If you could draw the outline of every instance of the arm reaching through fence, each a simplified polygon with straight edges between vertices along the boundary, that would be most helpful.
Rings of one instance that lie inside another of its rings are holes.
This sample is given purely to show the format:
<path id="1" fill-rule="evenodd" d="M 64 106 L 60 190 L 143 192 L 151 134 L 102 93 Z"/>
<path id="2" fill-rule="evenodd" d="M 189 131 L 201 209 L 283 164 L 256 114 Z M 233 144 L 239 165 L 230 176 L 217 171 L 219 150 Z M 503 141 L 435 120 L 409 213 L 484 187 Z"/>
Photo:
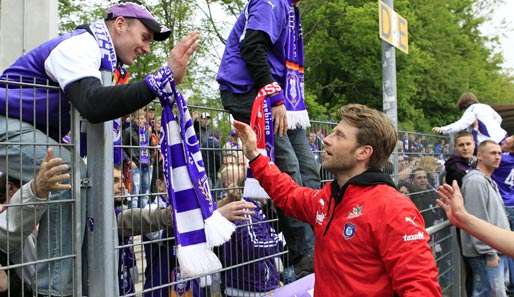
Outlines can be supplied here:
<path id="1" fill-rule="evenodd" d="M 7 251 L 7 246 L 17 244 L 24 240 L 33 230 L 35 226 L 39 221 L 46 208 L 42 205 L 28 204 L 47 200 L 50 192 L 71 189 L 71 185 L 64 182 L 70 179 L 69 168 L 61 158 L 54 157 L 52 149 L 48 149 L 47 154 L 39 169 L 37 176 L 32 180 L 20 188 L 13 182 L 9 182 L 6 191 L 8 206 L 6 206 L 3 212 L 0 212 L 0 249 Z"/>
<path id="2" fill-rule="evenodd" d="M 456 226 L 464 230 L 473 236 L 484 242 L 502 253 L 512 257 L 514 256 L 514 232 L 500 228 L 476 217 L 467 212 L 464 206 L 464 201 L 459 187 L 456 181 L 453 182 L 452 186 L 445 184 L 439 187 L 438 191 L 437 191 L 439 198 L 437 202 L 445 211 L 450 222 Z"/>

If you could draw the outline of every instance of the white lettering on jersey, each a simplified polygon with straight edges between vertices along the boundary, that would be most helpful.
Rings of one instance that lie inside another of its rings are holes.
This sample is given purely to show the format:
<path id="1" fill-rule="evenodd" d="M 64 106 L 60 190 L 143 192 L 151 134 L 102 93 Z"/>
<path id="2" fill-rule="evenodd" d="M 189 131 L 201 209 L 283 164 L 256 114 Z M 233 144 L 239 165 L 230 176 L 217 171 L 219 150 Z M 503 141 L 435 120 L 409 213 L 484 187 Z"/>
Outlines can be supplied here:
<path id="1" fill-rule="evenodd" d="M 505 179 L 504 183 L 510 186 L 511 187 L 513 187 L 514 185 L 514 167 L 510 172 L 506 179 Z"/>
<path id="2" fill-rule="evenodd" d="M 403 241 L 407 242 L 408 241 L 412 241 L 423 240 L 424 238 L 424 233 L 420 231 L 421 232 L 415 233 L 417 234 L 405 235 L 403 237 Z"/>

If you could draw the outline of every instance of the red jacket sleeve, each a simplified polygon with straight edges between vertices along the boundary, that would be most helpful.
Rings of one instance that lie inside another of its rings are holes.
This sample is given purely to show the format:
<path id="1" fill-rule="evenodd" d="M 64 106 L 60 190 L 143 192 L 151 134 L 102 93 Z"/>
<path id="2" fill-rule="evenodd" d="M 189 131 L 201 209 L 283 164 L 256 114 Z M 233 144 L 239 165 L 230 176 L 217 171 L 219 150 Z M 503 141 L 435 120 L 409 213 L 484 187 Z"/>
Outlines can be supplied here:
<path id="1" fill-rule="evenodd" d="M 280 171 L 277 166 L 270 162 L 267 157 L 261 155 L 251 162 L 250 165 L 254 176 L 271 198 L 277 207 L 283 210 L 286 215 L 294 217 L 309 224 L 313 225 L 315 220 L 315 211 L 314 202 L 316 197 L 320 192 L 320 190 L 315 190 L 310 188 L 298 186 L 293 179 L 287 174 Z"/>
<path id="2" fill-rule="evenodd" d="M 426 231 L 424 221 L 420 213 L 409 200 L 402 198 L 398 198 L 393 200 L 386 206 L 382 216 L 386 220 L 379 223 L 377 227 L 377 231 L 378 247 L 386 269 L 392 281 L 393 290 L 400 296 L 405 297 L 417 297 L 421 296 L 428 297 L 441 297 L 441 290 L 438 280 L 438 270 L 429 243 L 429 235 Z"/>

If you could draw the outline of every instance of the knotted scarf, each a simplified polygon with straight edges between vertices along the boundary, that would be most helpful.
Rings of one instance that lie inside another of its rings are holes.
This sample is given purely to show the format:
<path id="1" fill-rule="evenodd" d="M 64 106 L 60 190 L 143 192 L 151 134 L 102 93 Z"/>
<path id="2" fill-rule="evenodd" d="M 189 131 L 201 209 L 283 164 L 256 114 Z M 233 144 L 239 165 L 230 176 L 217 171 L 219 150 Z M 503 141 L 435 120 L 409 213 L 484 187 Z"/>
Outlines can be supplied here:
<path id="1" fill-rule="evenodd" d="M 228 241 L 235 230 L 235 226 L 215 210 L 217 205 L 212 198 L 198 139 L 195 133 L 192 120 L 186 102 L 181 93 L 177 91 L 171 68 L 164 66 L 156 74 L 148 75 L 144 81 L 159 99 L 163 109 L 162 113 L 160 143 L 164 166 L 164 175 L 167 188 L 168 198 L 173 209 L 177 247 L 177 256 L 182 275 L 186 277 L 191 277 L 211 273 L 221 268 L 221 263 L 211 249 Z M 175 106 L 176 115 L 172 113 Z"/>

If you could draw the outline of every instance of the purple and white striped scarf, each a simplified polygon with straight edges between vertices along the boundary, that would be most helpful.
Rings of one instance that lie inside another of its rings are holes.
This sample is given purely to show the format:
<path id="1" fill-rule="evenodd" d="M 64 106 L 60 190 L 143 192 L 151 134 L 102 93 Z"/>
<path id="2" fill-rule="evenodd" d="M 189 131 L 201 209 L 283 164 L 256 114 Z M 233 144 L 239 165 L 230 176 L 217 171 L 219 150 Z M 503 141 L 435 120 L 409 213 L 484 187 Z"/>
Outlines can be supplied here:
<path id="1" fill-rule="evenodd" d="M 185 101 L 181 93 L 177 91 L 171 69 L 166 66 L 159 69 L 158 73 L 145 77 L 145 82 L 158 97 L 163 108 L 160 144 L 164 162 L 164 174 L 166 182 L 168 197 L 174 211 L 175 230 L 177 243 L 177 256 L 183 277 L 188 277 L 211 273 L 221 268 L 221 263 L 211 249 L 228 241 L 235 230 L 235 226 L 215 210 L 216 204 L 211 195 L 207 177 L 202 158 L 198 139 L 195 133 L 192 120 Z M 176 114 L 172 113 L 174 106 Z"/>
<path id="2" fill-rule="evenodd" d="M 289 0 L 288 15 L 288 25 L 286 45 L 286 59 L 285 63 L 286 69 L 285 92 L 285 105 L 287 112 L 288 128 L 291 129 L 310 127 L 310 122 L 304 99 L 304 48 L 303 35 L 299 10 L 294 0 Z"/>

